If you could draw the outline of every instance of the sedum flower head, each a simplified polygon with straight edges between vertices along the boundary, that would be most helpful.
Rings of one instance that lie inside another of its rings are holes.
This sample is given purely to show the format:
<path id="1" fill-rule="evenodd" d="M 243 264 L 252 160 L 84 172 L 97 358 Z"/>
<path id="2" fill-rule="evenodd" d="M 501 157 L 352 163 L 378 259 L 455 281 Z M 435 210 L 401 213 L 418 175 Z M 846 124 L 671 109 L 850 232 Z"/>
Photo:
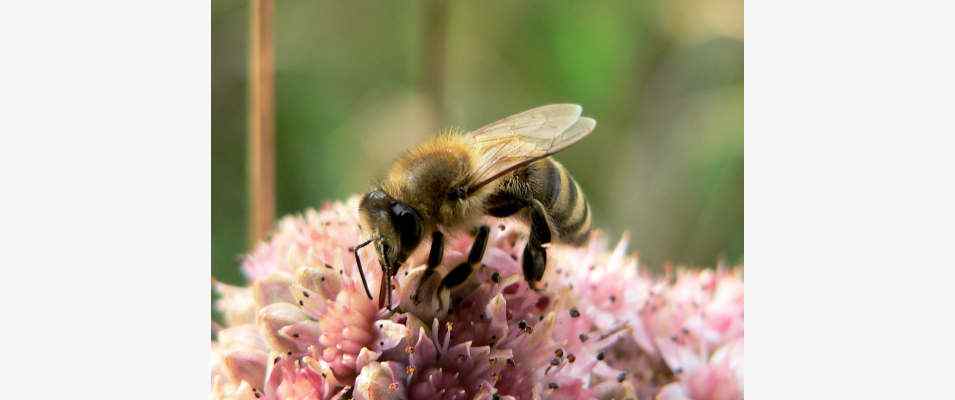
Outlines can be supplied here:
<path id="1" fill-rule="evenodd" d="M 344 203 L 329 203 L 320 210 L 283 218 L 268 241 L 261 243 L 241 263 L 249 284 L 246 288 L 213 283 L 222 298 L 215 304 L 224 316 L 224 326 L 213 345 L 213 399 L 222 399 L 528 399 L 655 398 L 742 399 L 742 277 L 738 271 L 683 271 L 657 279 L 639 270 L 637 260 L 626 255 L 626 237 L 608 253 L 605 241 L 596 234 L 585 247 L 575 248 L 554 244 L 548 250 L 549 266 L 539 291 L 531 290 L 521 276 L 521 257 L 528 229 L 521 221 L 486 220 L 493 227 L 481 266 L 464 283 L 450 290 L 440 287 L 441 277 L 465 259 L 473 239 L 466 233 L 449 237 L 439 272 L 422 282 L 418 298 L 412 298 L 424 273 L 427 245 L 412 255 L 391 285 L 397 312 L 378 309 L 378 299 L 367 299 L 351 248 L 360 241 L 356 197 Z M 361 256 L 369 286 L 377 289 L 382 274 L 373 250 L 361 250 Z"/>

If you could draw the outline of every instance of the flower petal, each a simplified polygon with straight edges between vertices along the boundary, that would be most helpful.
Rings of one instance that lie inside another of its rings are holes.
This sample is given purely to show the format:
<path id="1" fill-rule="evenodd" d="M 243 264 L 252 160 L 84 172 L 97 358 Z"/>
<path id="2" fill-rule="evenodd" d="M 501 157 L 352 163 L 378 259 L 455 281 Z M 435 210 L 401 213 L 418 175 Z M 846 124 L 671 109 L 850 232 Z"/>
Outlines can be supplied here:
<path id="1" fill-rule="evenodd" d="M 355 381 L 354 400 L 403 400 L 407 398 L 404 382 L 404 375 L 403 368 L 398 364 L 394 362 L 373 362 L 362 369 Z"/>
<path id="2" fill-rule="evenodd" d="M 318 322 L 310 320 L 303 320 L 290 325 L 285 326 L 279 329 L 279 335 L 288 340 L 296 343 L 298 348 L 306 348 L 310 345 L 318 342 L 321 335 L 321 330 Z"/>
<path id="3" fill-rule="evenodd" d="M 291 278 L 287 275 L 283 273 L 273 273 L 267 277 L 253 282 L 252 291 L 255 302 L 259 308 L 267 306 L 274 303 L 292 303 L 294 300 L 290 292 L 289 286 L 291 282 Z"/>
<path id="4" fill-rule="evenodd" d="M 372 349 L 378 352 L 382 352 L 395 347 L 409 334 L 408 327 L 404 325 L 388 320 L 379 320 L 374 323 L 375 342 L 372 345 Z"/>
<path id="5" fill-rule="evenodd" d="M 304 349 L 299 347 L 297 343 L 288 339 L 278 332 L 286 326 L 294 324 L 307 319 L 307 315 L 298 307 L 294 305 L 286 303 L 275 303 L 261 309 L 258 314 L 257 319 L 259 330 L 273 350 L 284 352 L 297 352 Z"/>
<path id="6" fill-rule="evenodd" d="M 220 297 L 216 302 L 216 307 L 222 314 L 226 326 L 236 326 L 254 322 L 255 314 L 257 308 L 252 295 L 251 289 L 247 287 L 237 287 L 213 280 L 213 286 L 220 295 Z"/>
<path id="7" fill-rule="evenodd" d="M 215 400 L 255 400 L 254 392 L 248 382 L 242 381 L 241 383 L 237 384 L 226 382 L 222 376 L 216 376 L 213 380 L 213 384 L 211 398 Z"/>
<path id="8" fill-rule="evenodd" d="M 362 369 L 371 362 L 376 361 L 380 357 L 381 353 L 376 352 L 364 347 L 359 350 L 359 352 L 355 362 L 355 369 L 360 370 Z"/>
<path id="9" fill-rule="evenodd" d="M 228 353 L 223 359 L 224 370 L 229 379 L 235 382 L 248 382 L 253 388 L 262 389 L 266 371 L 268 355 L 264 352 L 260 351 L 247 351 L 239 350 Z"/>

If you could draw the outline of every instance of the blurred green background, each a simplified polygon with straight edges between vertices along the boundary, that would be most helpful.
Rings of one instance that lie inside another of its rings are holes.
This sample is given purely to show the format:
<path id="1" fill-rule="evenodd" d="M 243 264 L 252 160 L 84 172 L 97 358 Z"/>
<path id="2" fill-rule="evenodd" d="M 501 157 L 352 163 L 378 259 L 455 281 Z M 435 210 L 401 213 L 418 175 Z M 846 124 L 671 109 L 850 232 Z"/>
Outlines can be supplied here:
<path id="1" fill-rule="evenodd" d="M 743 261 L 743 15 L 742 0 L 658 0 L 590 2 L 549 1 L 491 2 L 346 2 L 277 0 L 275 18 L 277 216 L 363 192 L 399 151 L 448 126 L 470 129 L 534 106 L 558 102 L 578 102 L 598 123 L 595 133 L 557 156 L 579 181 L 591 201 L 596 225 L 615 238 L 625 231 L 632 233 L 631 247 L 647 267 L 658 270 L 668 262 L 696 267 Z M 232 284 L 243 281 L 237 267 L 239 256 L 246 251 L 246 135 L 248 23 L 249 11 L 247 1 L 212 1 L 212 199 L 213 277 Z"/>

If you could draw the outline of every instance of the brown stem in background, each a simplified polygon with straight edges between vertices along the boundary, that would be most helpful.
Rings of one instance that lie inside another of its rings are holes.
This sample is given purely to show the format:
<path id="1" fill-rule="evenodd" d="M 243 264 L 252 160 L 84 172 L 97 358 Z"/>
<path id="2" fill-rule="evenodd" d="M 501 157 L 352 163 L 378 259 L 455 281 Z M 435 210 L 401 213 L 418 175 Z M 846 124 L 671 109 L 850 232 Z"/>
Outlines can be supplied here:
<path id="1" fill-rule="evenodd" d="M 249 188 L 249 219 L 248 229 L 250 246 L 265 238 L 273 223 L 275 206 L 275 154 L 274 95 L 274 60 L 272 30 L 274 7 L 272 0 L 251 0 L 250 38 L 249 115 L 249 165 L 248 170 Z"/>
<path id="2" fill-rule="evenodd" d="M 448 6 L 448 2 L 444 0 L 437 0 L 423 3 L 424 20 L 423 39 L 424 44 L 423 63 L 423 86 L 435 105 L 435 112 L 440 118 L 439 123 L 443 125 L 446 114 L 446 105 L 444 100 L 446 61 Z"/>

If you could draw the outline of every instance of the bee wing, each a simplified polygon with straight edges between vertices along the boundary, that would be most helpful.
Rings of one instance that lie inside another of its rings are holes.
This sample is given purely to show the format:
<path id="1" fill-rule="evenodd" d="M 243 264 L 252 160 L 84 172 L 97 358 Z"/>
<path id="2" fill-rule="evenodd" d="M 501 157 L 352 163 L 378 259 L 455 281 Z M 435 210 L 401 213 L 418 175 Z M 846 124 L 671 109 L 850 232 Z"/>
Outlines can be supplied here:
<path id="1" fill-rule="evenodd" d="M 487 125 L 467 134 L 471 138 L 481 157 L 478 167 L 470 178 L 469 191 L 472 192 L 518 168 L 561 151 L 589 134 L 595 127 L 596 121 L 590 118 L 581 118 L 582 107 L 574 104 L 554 104 L 539 107 L 511 116 Z"/>

